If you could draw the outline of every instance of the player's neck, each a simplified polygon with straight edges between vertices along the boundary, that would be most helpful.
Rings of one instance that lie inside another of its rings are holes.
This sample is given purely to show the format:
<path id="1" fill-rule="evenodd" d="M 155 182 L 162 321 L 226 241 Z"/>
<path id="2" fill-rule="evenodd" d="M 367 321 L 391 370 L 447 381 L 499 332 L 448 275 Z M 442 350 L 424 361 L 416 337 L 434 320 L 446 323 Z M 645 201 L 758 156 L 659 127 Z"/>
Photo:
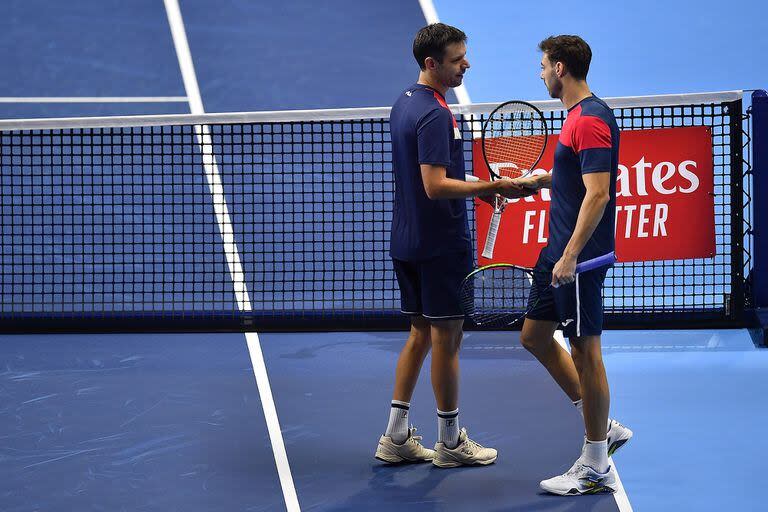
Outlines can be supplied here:
<path id="1" fill-rule="evenodd" d="M 592 94 L 586 81 L 577 81 L 579 82 L 574 82 L 563 88 L 561 100 L 566 109 L 570 109 L 584 99 L 593 95 Z"/>
<path id="2" fill-rule="evenodd" d="M 427 86 L 437 91 L 444 97 L 447 93 L 448 87 L 445 86 L 434 80 L 426 73 L 423 70 L 419 75 L 418 81 L 417 82 L 418 84 Z"/>

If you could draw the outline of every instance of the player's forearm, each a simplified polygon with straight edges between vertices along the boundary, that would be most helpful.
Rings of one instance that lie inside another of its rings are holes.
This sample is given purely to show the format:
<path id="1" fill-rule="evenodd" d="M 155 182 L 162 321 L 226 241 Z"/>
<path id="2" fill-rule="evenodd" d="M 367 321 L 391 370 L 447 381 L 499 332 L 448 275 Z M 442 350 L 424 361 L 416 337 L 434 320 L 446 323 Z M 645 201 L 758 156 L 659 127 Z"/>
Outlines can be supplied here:
<path id="1" fill-rule="evenodd" d="M 492 195 L 499 191 L 500 187 L 500 182 L 477 181 L 469 182 L 448 177 L 446 168 L 442 166 L 427 164 L 421 164 L 421 172 L 422 180 L 426 194 L 431 200 L 446 199 L 456 199 Z"/>
<path id="2" fill-rule="evenodd" d="M 439 179 L 425 180 L 425 190 L 428 197 L 433 200 L 440 199 L 456 199 L 492 195 L 498 191 L 498 185 L 493 182 L 482 181 L 470 182 L 444 177 Z"/>
<path id="3" fill-rule="evenodd" d="M 518 178 L 518 181 L 525 187 L 532 190 L 540 190 L 543 188 L 552 188 L 552 173 L 547 172 L 543 174 L 538 174 L 524 178 Z"/>
<path id="4" fill-rule="evenodd" d="M 547 188 L 551 188 L 552 178 L 551 173 L 547 172 L 547 173 L 536 175 L 535 178 L 537 189 Z"/>
<path id="5" fill-rule="evenodd" d="M 600 191 L 591 192 L 588 190 L 582 203 L 579 212 L 575 229 L 564 251 L 563 256 L 576 259 L 594 232 L 603 216 L 605 208 L 611 198 L 608 193 Z"/>

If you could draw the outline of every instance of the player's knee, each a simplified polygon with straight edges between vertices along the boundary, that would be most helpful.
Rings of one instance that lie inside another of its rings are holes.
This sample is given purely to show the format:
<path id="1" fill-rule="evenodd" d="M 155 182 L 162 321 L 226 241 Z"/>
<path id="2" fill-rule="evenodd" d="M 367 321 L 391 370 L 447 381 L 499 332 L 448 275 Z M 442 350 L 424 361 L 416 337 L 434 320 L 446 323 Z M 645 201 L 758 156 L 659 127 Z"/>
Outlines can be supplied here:
<path id="1" fill-rule="evenodd" d="M 536 352 L 540 345 L 540 341 L 534 334 L 524 330 L 521 332 L 520 339 L 521 345 L 527 350 L 532 353 Z"/>
<path id="2" fill-rule="evenodd" d="M 596 370 L 601 370 L 603 367 L 602 353 L 598 350 L 594 350 L 574 349 L 575 344 L 572 344 L 572 353 L 571 355 L 578 372 L 592 372 Z"/>
<path id="3" fill-rule="evenodd" d="M 431 346 L 431 342 L 430 325 L 428 321 L 422 317 L 412 319 L 410 335 L 410 341 L 414 348 L 422 350 L 428 350 Z"/>
<path id="4" fill-rule="evenodd" d="M 444 336 L 434 337 L 433 335 L 431 342 L 433 351 L 439 351 L 448 354 L 452 354 L 459 351 L 462 337 L 460 336 Z"/>
<path id="5" fill-rule="evenodd" d="M 422 332 L 411 332 L 411 343 L 414 348 L 423 351 L 431 349 L 431 338 L 428 331 L 426 333 Z"/>

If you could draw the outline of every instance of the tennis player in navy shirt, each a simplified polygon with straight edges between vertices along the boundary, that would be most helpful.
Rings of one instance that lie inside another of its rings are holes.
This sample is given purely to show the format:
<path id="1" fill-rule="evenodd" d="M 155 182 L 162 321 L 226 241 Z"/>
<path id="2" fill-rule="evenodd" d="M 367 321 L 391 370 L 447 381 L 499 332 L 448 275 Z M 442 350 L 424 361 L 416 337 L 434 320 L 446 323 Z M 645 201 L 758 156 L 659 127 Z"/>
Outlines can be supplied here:
<path id="1" fill-rule="evenodd" d="M 410 334 L 398 360 L 388 426 L 378 445 L 375 457 L 388 463 L 427 462 L 443 467 L 494 463 L 497 457 L 496 450 L 483 447 L 469 439 L 465 429 L 459 429 L 458 404 L 459 358 L 463 321 L 458 292 L 461 281 L 471 271 L 473 262 L 465 199 L 478 196 L 490 200 L 497 194 L 513 198 L 529 192 L 511 180 L 500 180 L 493 182 L 465 182 L 465 175 L 462 133 L 444 98 L 448 89 L 462 84 L 464 74 L 470 66 L 466 56 L 466 36 L 460 29 L 436 22 L 417 32 L 413 46 L 414 56 L 421 70 L 417 82 L 402 92 L 392 108 L 390 119 L 395 189 L 390 251 L 401 294 L 401 310 L 411 318 Z M 424 447 L 408 423 L 410 400 L 424 360 L 431 348 L 432 352 L 431 379 L 437 405 L 438 439 L 434 451 Z"/>
<path id="2" fill-rule="evenodd" d="M 551 96 L 561 100 L 568 112 L 557 142 L 552 173 L 516 180 L 533 191 L 543 188 L 551 188 L 548 244 L 541 252 L 534 271 L 534 279 L 542 292 L 538 303 L 525 318 L 520 341 L 546 368 L 583 415 L 586 436 L 581 455 L 567 473 L 541 482 L 541 489 L 555 494 L 570 495 L 615 492 L 617 479 L 608 457 L 632 437 L 632 430 L 609 418 L 610 393 L 601 354 L 602 310 L 602 289 L 607 270 L 603 268 L 575 274 L 576 263 L 608 254 L 614 250 L 616 186 L 620 132 L 611 108 L 591 92 L 586 81 L 592 54 L 589 45 L 579 36 L 560 35 L 547 38 L 538 45 L 542 53 L 541 76 Z M 559 326 L 571 344 L 571 355 L 552 337 Z"/>

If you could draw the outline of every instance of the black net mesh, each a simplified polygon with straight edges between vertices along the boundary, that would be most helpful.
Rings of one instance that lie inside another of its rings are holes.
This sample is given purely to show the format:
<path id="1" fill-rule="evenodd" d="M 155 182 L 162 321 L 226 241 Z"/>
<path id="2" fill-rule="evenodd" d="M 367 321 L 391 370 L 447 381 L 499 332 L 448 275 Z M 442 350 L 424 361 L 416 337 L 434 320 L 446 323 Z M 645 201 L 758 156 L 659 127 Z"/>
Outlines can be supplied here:
<path id="1" fill-rule="evenodd" d="M 282 329 L 402 327 L 398 289 L 388 253 L 393 186 L 388 120 L 382 118 L 329 121 L 257 122 L 225 124 L 12 131 L 0 132 L 2 231 L 0 324 L 7 330 L 19 326 L 50 329 L 66 324 L 82 330 L 108 325 L 141 328 L 145 326 Z M 615 109 L 620 129 L 706 125 L 713 130 L 717 256 L 707 259 L 617 264 L 606 280 L 605 303 L 608 325 L 739 321 L 744 299 L 742 270 L 741 101 L 715 104 Z M 467 171 L 472 172 L 472 129 L 482 117 L 458 117 L 465 141 Z M 545 112 L 552 132 L 561 130 L 564 112 Z M 470 224 L 474 227 L 474 205 L 470 201 Z"/>

